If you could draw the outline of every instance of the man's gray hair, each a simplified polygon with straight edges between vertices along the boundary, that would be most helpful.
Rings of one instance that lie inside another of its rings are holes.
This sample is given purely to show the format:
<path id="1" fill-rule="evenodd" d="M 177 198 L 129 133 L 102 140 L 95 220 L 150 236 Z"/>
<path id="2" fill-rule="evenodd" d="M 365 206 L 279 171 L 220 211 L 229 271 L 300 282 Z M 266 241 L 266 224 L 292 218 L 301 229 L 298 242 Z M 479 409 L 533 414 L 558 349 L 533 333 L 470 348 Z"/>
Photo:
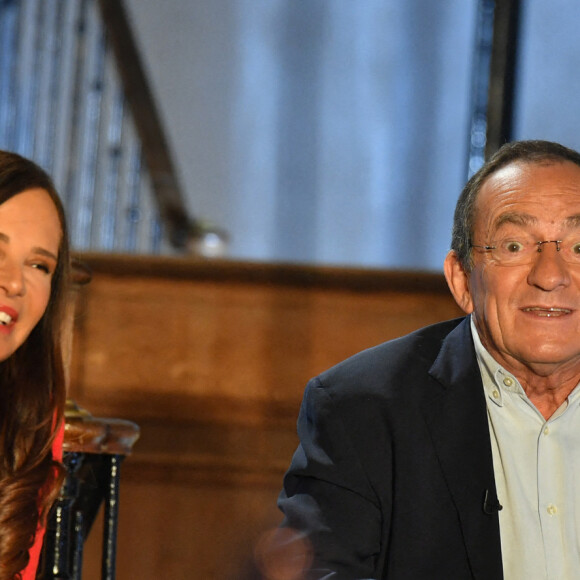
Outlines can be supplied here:
<path id="1" fill-rule="evenodd" d="M 457 254 L 459 260 L 466 272 L 470 271 L 472 266 L 471 253 L 472 236 L 476 217 L 475 205 L 478 194 L 486 179 L 502 168 L 513 162 L 532 163 L 552 163 L 568 161 L 580 166 L 580 153 L 554 142 L 537 140 L 511 142 L 504 145 L 470 178 L 461 193 L 456 206 L 452 231 L 451 249 Z"/>

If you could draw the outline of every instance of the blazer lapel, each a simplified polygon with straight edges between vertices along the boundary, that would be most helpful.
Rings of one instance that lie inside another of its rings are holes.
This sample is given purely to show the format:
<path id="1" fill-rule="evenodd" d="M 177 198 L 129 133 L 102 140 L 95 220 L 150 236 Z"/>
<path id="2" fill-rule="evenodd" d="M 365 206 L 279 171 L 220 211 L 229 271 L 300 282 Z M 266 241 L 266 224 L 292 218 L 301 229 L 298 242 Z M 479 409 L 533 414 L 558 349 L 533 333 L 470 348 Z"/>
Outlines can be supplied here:
<path id="1" fill-rule="evenodd" d="M 493 471 L 493 464 L 486 407 L 482 383 L 473 345 L 468 317 L 450 333 L 444 341 L 438 357 L 429 372 L 441 385 L 441 390 L 435 391 L 425 406 L 424 412 L 434 445 L 452 497 L 457 509 L 474 578 L 489 580 L 502 579 L 501 552 L 497 499 Z"/>

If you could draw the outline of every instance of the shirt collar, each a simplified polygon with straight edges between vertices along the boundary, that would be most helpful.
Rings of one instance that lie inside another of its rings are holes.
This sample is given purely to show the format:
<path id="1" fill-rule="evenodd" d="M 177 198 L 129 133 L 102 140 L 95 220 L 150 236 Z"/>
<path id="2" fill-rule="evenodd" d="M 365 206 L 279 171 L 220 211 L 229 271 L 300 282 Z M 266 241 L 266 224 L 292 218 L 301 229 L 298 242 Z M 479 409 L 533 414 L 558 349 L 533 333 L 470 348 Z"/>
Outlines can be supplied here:
<path id="1" fill-rule="evenodd" d="M 476 355 L 482 378 L 485 393 L 489 400 L 499 406 L 503 406 L 503 399 L 506 392 L 517 393 L 527 398 L 524 391 L 516 377 L 495 360 L 483 345 L 474 322 L 474 317 L 470 315 L 470 321 L 471 329 Z"/>
<path id="2" fill-rule="evenodd" d="M 474 322 L 474 318 L 472 314 L 470 317 L 470 325 L 477 359 L 482 379 L 485 394 L 487 398 L 495 404 L 501 407 L 504 403 L 504 399 L 507 393 L 517 393 L 529 404 L 533 406 L 516 377 L 495 360 L 483 345 Z M 580 384 L 578 384 L 561 407 L 552 417 L 553 419 L 560 415 L 566 408 L 569 404 L 574 403 L 580 398 Z"/>

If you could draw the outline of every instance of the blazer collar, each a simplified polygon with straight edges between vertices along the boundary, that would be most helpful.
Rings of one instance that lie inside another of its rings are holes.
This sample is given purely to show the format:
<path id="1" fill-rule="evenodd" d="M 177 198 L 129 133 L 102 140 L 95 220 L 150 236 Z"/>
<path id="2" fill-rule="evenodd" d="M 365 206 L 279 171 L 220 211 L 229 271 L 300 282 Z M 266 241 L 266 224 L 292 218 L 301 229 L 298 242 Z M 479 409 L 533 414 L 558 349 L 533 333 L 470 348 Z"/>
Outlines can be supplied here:
<path id="1" fill-rule="evenodd" d="M 425 406 L 424 411 L 435 449 L 463 528 L 465 543 L 474 579 L 502 579 L 501 551 L 492 455 L 486 407 L 481 377 L 473 345 L 468 316 L 444 340 L 438 356 L 429 373 L 439 384 L 441 388 L 435 390 Z"/>

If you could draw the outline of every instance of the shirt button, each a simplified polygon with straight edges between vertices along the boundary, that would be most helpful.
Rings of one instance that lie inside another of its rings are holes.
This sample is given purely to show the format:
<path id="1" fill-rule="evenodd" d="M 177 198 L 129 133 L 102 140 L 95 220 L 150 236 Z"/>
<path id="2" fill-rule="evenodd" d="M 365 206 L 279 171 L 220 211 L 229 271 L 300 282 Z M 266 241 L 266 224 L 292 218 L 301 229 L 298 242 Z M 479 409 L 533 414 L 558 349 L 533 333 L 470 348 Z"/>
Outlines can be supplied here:
<path id="1" fill-rule="evenodd" d="M 505 377 L 503 380 L 504 385 L 508 387 L 512 386 L 514 382 L 510 377 Z"/>
<path id="2" fill-rule="evenodd" d="M 545 435 L 548 435 L 550 432 L 550 430 L 548 426 L 546 426 L 543 431 L 544 436 Z"/>
<path id="3" fill-rule="evenodd" d="M 552 515 L 556 515 L 557 511 L 557 507 L 555 505 L 551 504 L 550 503 L 547 507 L 547 513 L 552 516 Z"/>
<path id="4" fill-rule="evenodd" d="M 496 389 L 494 389 L 492 393 L 492 396 L 496 399 L 498 399 L 500 396 L 500 394 L 498 390 Z"/>

